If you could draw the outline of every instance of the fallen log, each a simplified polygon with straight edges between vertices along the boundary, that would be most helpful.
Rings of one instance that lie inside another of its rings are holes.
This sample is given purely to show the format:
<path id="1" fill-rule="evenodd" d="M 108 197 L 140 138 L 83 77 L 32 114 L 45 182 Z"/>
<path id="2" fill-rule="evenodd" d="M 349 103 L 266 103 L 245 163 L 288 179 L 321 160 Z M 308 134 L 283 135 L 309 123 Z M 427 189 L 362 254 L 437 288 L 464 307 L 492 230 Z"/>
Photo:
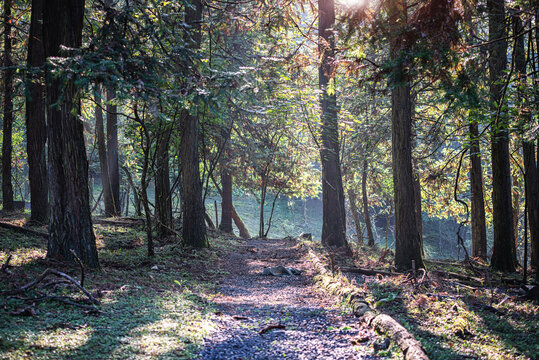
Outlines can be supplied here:
<path id="1" fill-rule="evenodd" d="M 48 239 L 48 235 L 49 234 L 38 231 L 23 227 L 0 221 L 0 226 L 1 228 L 5 228 L 13 231 L 25 234 L 30 235 L 41 237 L 47 239 Z"/>
<path id="2" fill-rule="evenodd" d="M 360 290 L 351 284 L 345 277 L 340 274 L 335 274 L 329 270 L 312 249 L 305 245 L 309 249 L 308 253 L 309 259 L 318 277 L 319 284 L 332 294 L 343 296 L 355 315 L 379 333 L 387 334 L 400 348 L 403 352 L 405 360 L 429 360 L 428 356 L 425 351 L 420 342 L 400 324 L 390 316 L 386 314 L 376 314 L 371 308 Z"/>
<path id="3" fill-rule="evenodd" d="M 403 275 L 400 273 L 392 272 L 383 270 L 369 269 L 360 268 L 354 267 L 344 267 L 340 269 L 343 272 L 347 272 L 365 275 L 371 276 L 376 275 L 391 276 L 396 276 Z"/>

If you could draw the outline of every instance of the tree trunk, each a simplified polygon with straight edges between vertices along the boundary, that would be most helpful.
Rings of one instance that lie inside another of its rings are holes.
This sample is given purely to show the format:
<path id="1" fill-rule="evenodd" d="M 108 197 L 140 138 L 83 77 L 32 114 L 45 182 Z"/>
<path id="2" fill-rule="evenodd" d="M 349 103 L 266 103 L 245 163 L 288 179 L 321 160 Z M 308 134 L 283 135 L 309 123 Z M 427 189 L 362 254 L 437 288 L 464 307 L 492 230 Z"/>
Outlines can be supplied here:
<path id="1" fill-rule="evenodd" d="M 531 268 L 539 269 L 538 257 L 539 253 L 539 197 L 538 170 L 535 158 L 535 146 L 534 142 L 527 139 L 523 135 L 522 145 L 524 172 L 525 189 L 528 219 L 531 242 Z M 517 91 L 517 99 L 521 107 L 520 112 L 520 121 L 524 126 L 531 123 L 530 102 L 527 96 L 527 66 L 525 44 L 525 34 L 517 39 L 514 56 L 515 60 L 515 71 L 517 75 L 518 82 Z M 514 34 L 520 34 L 523 30 L 523 26 L 520 18 L 520 14 L 515 14 L 513 17 Z M 522 262 L 526 264 L 527 258 Z M 527 39 L 531 40 L 530 34 Z"/>
<path id="2" fill-rule="evenodd" d="M 402 39 L 397 36 L 391 42 L 391 53 L 396 62 L 393 71 L 393 80 L 391 93 L 392 109 L 392 161 L 394 192 L 395 222 L 395 266 L 400 270 L 411 270 L 413 261 L 418 269 L 424 267 L 421 248 L 421 243 L 416 218 L 414 181 L 411 151 L 412 147 L 411 138 L 412 121 L 411 102 L 411 93 L 408 75 L 405 70 L 405 65 L 401 58 L 403 49 Z M 395 27 L 400 27 L 399 24 L 406 24 L 406 3 L 392 0 L 390 7 L 390 16 L 392 23 Z"/>
<path id="3" fill-rule="evenodd" d="M 471 205 L 472 248 L 472 257 L 476 257 L 485 260 L 487 255 L 486 223 L 485 216 L 482 169 L 478 125 L 477 121 L 473 120 L 469 125 L 470 139 L 470 161 L 471 165 L 470 169 Z"/>
<path id="4" fill-rule="evenodd" d="M 221 161 L 221 185 L 222 183 L 221 221 L 219 227 L 220 230 L 228 233 L 233 233 L 232 222 L 232 197 L 233 185 L 232 174 L 229 168 L 230 146 L 230 132 L 223 128 L 221 132 L 221 137 L 225 147 Z"/>
<path id="5" fill-rule="evenodd" d="M 76 114 L 80 114 L 80 100 L 74 78 L 61 79 L 52 76 L 47 84 L 48 136 L 50 211 L 49 238 L 47 256 L 72 261 L 70 250 L 74 251 L 81 261 L 90 267 L 97 268 L 99 265 L 89 206 L 88 170 L 82 122 Z M 68 48 L 80 48 L 82 41 L 82 33 L 84 14 L 84 0 L 48 0 L 44 3 L 43 22 L 43 37 L 46 57 L 67 55 L 68 50 L 61 50 L 62 45 Z"/>
<path id="6" fill-rule="evenodd" d="M 119 157 L 118 144 L 117 106 L 114 104 L 115 96 L 114 92 L 109 89 L 107 92 L 107 105 L 106 109 L 107 113 L 107 158 L 109 181 L 111 195 L 112 205 L 110 216 L 121 216 L 120 191 Z"/>
<path id="7" fill-rule="evenodd" d="M 518 249 L 519 230 L 520 210 L 520 188 L 521 184 L 520 183 L 518 174 L 514 173 L 512 176 L 512 196 L 513 206 L 512 204 L 513 210 L 513 238 L 514 242 L 515 250 Z M 517 263 L 518 265 L 518 259 L 516 259 Z M 515 251 L 516 256 L 518 254 Z"/>
<path id="8" fill-rule="evenodd" d="M 334 0 L 318 0 L 319 12 L 319 31 L 318 48 L 321 61 L 319 67 L 319 79 L 322 131 L 322 148 L 320 152 L 322 167 L 322 187 L 323 217 L 322 236 L 321 241 L 324 246 L 337 247 L 348 247 L 346 236 L 346 216 L 344 202 L 344 194 L 339 156 L 338 123 L 335 78 L 335 68 L 333 64 L 335 55 L 335 38 L 334 34 L 335 16 L 335 9 Z"/>
<path id="9" fill-rule="evenodd" d="M 159 136 L 159 140 L 157 152 L 155 188 L 155 201 L 156 217 L 158 221 L 157 228 L 158 234 L 162 237 L 167 236 L 173 233 L 172 201 L 170 185 L 169 170 L 169 151 L 168 149 L 170 141 L 171 129 L 167 126 L 163 131 L 163 136 Z"/>
<path id="10" fill-rule="evenodd" d="M 11 178 L 12 154 L 12 137 L 13 115 L 13 78 L 14 72 L 12 68 L 12 23 L 11 14 L 12 0 L 4 0 L 4 54 L 3 63 L 4 69 L 4 98 L 2 160 L 2 182 L 3 210 L 8 211 L 13 211 L 14 207 L 13 190 Z"/>
<path id="11" fill-rule="evenodd" d="M 48 223 L 48 179 L 46 157 L 46 133 L 44 87 L 42 84 L 42 76 L 29 75 L 28 91 L 29 95 L 26 100 L 27 155 L 28 153 L 29 176 L 31 203 L 31 215 L 30 220 L 41 223 Z M 42 22 L 43 12 L 43 0 L 32 0 L 30 32 L 28 43 L 27 65 L 32 71 L 42 66 L 45 60 L 44 56 Z"/>
<path id="12" fill-rule="evenodd" d="M 362 195 L 363 209 L 364 219 L 367 231 L 368 239 L 368 246 L 374 246 L 375 244 L 371 221 L 369 213 L 368 203 L 367 186 L 367 181 L 368 163 L 366 158 L 363 163 L 362 180 Z"/>
<path id="13" fill-rule="evenodd" d="M 356 199 L 356 195 L 352 189 L 348 189 L 347 193 L 348 195 L 350 207 L 354 221 L 354 223 L 358 244 L 363 244 L 363 234 L 361 226 L 359 208 L 358 210 Z"/>
<path id="14" fill-rule="evenodd" d="M 100 164 L 104 203 L 105 207 L 105 216 L 109 217 L 113 216 L 113 202 L 110 184 L 110 180 L 108 163 L 106 145 L 106 141 L 104 127 L 104 120 L 101 102 L 101 94 L 100 85 L 97 85 L 96 91 L 97 95 L 95 99 L 96 103 L 95 111 L 95 115 L 97 146 Z"/>
<path id="15" fill-rule="evenodd" d="M 506 37 L 504 0 L 487 0 L 487 9 L 489 16 L 489 44 L 488 48 L 489 58 L 489 76 L 492 110 L 496 117 L 492 125 L 491 138 L 492 188 L 494 244 L 491 265 L 494 269 L 509 272 L 515 271 L 516 266 L 516 253 L 513 230 L 510 168 L 509 155 L 509 119 L 498 110 L 503 99 L 503 84 L 507 61 L 507 42 Z"/>

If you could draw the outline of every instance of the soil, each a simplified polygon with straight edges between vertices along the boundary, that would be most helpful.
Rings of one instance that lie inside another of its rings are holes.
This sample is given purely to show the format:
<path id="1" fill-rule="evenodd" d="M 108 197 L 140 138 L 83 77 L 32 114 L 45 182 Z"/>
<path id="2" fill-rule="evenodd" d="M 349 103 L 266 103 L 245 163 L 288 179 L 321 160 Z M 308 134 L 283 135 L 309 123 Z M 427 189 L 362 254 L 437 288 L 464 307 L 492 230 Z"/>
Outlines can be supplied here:
<path id="1" fill-rule="evenodd" d="M 372 343 L 377 339 L 370 329 L 362 327 L 354 316 L 343 311 L 337 302 L 316 288 L 312 279 L 313 275 L 305 258 L 303 249 L 293 240 L 287 239 L 253 239 L 238 242 L 235 250 L 222 257 L 220 267 L 227 273 L 220 281 L 214 300 L 219 310 L 213 315 L 219 329 L 206 339 L 198 358 L 203 359 L 310 359 L 380 359 L 372 350 Z M 281 265 L 301 270 L 300 276 L 265 276 L 261 274 L 264 268 Z M 269 330 L 272 326 L 278 328 Z"/>

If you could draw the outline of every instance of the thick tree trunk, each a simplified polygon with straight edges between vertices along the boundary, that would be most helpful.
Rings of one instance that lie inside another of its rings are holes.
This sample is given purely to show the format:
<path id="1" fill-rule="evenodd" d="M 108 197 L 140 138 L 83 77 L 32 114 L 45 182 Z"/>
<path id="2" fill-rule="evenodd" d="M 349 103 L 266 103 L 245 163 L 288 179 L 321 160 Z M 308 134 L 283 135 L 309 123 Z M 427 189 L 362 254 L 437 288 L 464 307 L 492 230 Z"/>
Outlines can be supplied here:
<path id="1" fill-rule="evenodd" d="M 352 216 L 354 220 L 354 224 L 356 233 L 356 237 L 359 244 L 363 244 L 363 232 L 361 227 L 360 214 L 359 210 L 357 206 L 356 195 L 352 189 L 348 189 L 348 191 L 347 191 L 350 207 L 351 213 L 352 211 Z"/>
<path id="2" fill-rule="evenodd" d="M 200 178 L 199 167 L 198 144 L 198 116 L 189 114 L 187 110 L 184 110 L 181 125 L 181 134 L 182 134 L 180 147 L 182 156 L 181 161 L 181 168 L 183 184 L 183 227 L 182 236 L 186 245 L 196 248 L 200 248 L 207 247 L 206 230 L 204 219 L 205 210 L 202 201 L 202 184 Z"/>
<path id="3" fill-rule="evenodd" d="M 481 158 L 479 139 L 478 123 L 474 120 L 469 124 L 470 140 L 470 161 L 471 165 L 470 169 L 471 205 L 472 248 L 472 257 L 476 257 L 485 260 L 487 255 L 486 223 L 485 216 L 483 185 Z"/>
<path id="4" fill-rule="evenodd" d="M 113 202 L 110 184 L 110 180 L 108 163 L 106 145 L 106 140 L 104 128 L 104 120 L 101 102 L 101 94 L 100 85 L 97 85 L 97 89 L 96 91 L 97 95 L 95 100 L 96 104 L 95 111 L 96 134 L 98 154 L 100 162 L 101 176 L 105 209 L 105 216 L 109 217 L 113 215 Z"/>
<path id="5" fill-rule="evenodd" d="M 172 200 L 170 185 L 169 170 L 169 152 L 170 134 L 171 130 L 167 126 L 157 145 L 157 152 L 155 188 L 155 201 L 156 217 L 158 222 L 157 229 L 159 236 L 163 237 L 173 233 Z"/>
<path id="6" fill-rule="evenodd" d="M 202 185 L 200 177 L 199 168 L 198 138 L 199 124 L 198 113 L 191 114 L 188 110 L 184 110 L 181 119 L 181 139 L 180 146 L 183 196 L 183 224 L 182 237 L 186 245 L 196 248 L 202 248 L 208 246 L 206 235 L 206 229 L 204 218 L 205 211 L 202 196 Z M 192 0 L 186 10 L 185 21 L 190 27 L 190 31 L 184 35 L 190 49 L 196 50 L 200 47 L 201 41 L 201 28 L 202 12 L 203 6 L 201 0 Z"/>
<path id="7" fill-rule="evenodd" d="M 375 241 L 372 229 L 372 225 L 370 217 L 368 204 L 367 185 L 367 181 L 368 163 L 366 158 L 363 163 L 362 180 L 362 195 L 363 209 L 364 219 L 367 231 L 368 239 L 368 246 L 375 246 Z"/>
<path id="8" fill-rule="evenodd" d="M 82 122 L 77 115 L 80 111 L 80 99 L 74 79 L 51 78 L 47 83 L 48 137 L 50 208 L 49 238 L 47 256 L 72 260 L 71 250 L 73 250 L 83 263 L 94 268 L 99 266 L 98 258 L 90 214 L 88 180 L 88 165 L 85 148 Z M 84 0 L 48 0 L 44 3 L 43 24 L 43 37 L 46 57 L 66 55 L 66 50 L 61 50 L 62 45 L 70 49 L 81 47 L 84 12 Z"/>
<path id="9" fill-rule="evenodd" d="M 496 117 L 492 125 L 491 139 L 492 189 L 494 246 L 490 265 L 495 269 L 508 272 L 514 271 L 516 267 L 516 253 L 513 230 L 510 168 L 509 155 L 509 118 L 497 110 L 503 100 L 503 84 L 507 61 L 507 43 L 506 36 L 504 0 L 487 0 L 487 9 L 489 16 L 489 44 L 488 48 L 489 58 L 489 75 L 491 99 L 493 104 L 492 109 Z"/>
<path id="10" fill-rule="evenodd" d="M 4 72 L 4 98 L 3 121 L 2 167 L 2 182 L 3 210 L 8 211 L 14 210 L 13 188 L 11 178 L 12 154 L 12 137 L 13 115 L 13 78 L 14 72 L 12 68 L 12 23 L 11 14 L 12 0 L 4 0 L 4 56 L 3 60 Z"/>
<path id="11" fill-rule="evenodd" d="M 112 204 L 111 212 L 109 216 L 121 216 L 120 191 L 119 157 L 118 144 L 118 125 L 117 106 L 114 104 L 115 96 L 114 92 L 109 89 L 107 92 L 107 105 L 106 109 L 107 113 L 107 161 L 109 178 L 109 182 Z"/>
<path id="12" fill-rule="evenodd" d="M 27 155 L 28 153 L 29 177 L 31 202 L 31 215 L 30 220 L 41 223 L 48 223 L 48 212 L 49 208 L 48 199 L 48 179 L 46 157 L 46 133 L 44 87 L 42 84 L 42 76 L 29 75 L 28 91 L 29 95 L 26 100 Z M 30 69 L 36 69 L 41 67 L 45 61 L 43 43 L 42 21 L 43 13 L 43 0 L 32 0 L 30 32 L 28 43 L 28 47 L 27 64 Z"/>
<path id="13" fill-rule="evenodd" d="M 402 58 L 403 45 L 401 37 L 397 36 L 391 42 L 391 55 L 397 62 L 393 69 L 393 81 L 391 85 L 392 117 L 392 161 L 394 192 L 395 224 L 395 265 L 400 270 L 407 270 L 412 268 L 413 260 L 418 268 L 424 267 L 421 248 L 421 242 L 416 220 L 414 180 L 411 152 L 412 148 L 411 135 L 412 126 L 411 93 L 408 76 Z M 396 28 L 406 24 L 406 2 L 399 2 L 392 0 L 389 6 L 391 22 Z"/>
<path id="14" fill-rule="evenodd" d="M 322 167 L 322 187 L 323 217 L 322 236 L 321 241 L 324 246 L 339 247 L 348 247 L 346 236 L 346 216 L 344 202 L 344 194 L 339 156 L 338 122 L 337 110 L 334 61 L 335 51 L 335 38 L 334 34 L 335 16 L 335 7 L 334 0 L 319 0 L 319 32 L 318 47 L 321 61 L 319 67 L 319 79 L 322 131 L 322 148 L 320 152 Z"/>

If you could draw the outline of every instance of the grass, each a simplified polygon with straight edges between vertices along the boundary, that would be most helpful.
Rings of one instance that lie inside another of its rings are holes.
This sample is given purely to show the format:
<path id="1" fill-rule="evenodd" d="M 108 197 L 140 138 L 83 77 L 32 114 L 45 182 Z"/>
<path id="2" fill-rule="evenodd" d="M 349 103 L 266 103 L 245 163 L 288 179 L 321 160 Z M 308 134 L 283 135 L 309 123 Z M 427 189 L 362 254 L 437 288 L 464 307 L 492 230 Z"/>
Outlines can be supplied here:
<path id="1" fill-rule="evenodd" d="M 183 249 L 174 241 L 158 244 L 155 259 L 147 259 L 142 229 L 101 225 L 95 226 L 102 270 L 87 274 L 85 287 L 101 298 L 100 315 L 90 314 L 83 309 L 55 302 L 43 302 L 35 306 L 35 316 L 15 316 L 8 313 L 33 305 L 11 298 L 0 312 L 0 359 L 144 359 L 148 358 L 165 359 L 188 359 L 193 357 L 203 337 L 215 330 L 210 315 L 214 310 L 211 301 L 215 280 L 221 274 L 216 265 L 219 253 L 224 247 L 219 238 L 213 240 L 214 246 L 211 250 L 192 252 Z M 0 230 L 0 262 L 4 263 L 9 254 L 13 255 L 11 262 L 13 275 L 0 274 L 0 291 L 28 282 L 47 267 L 56 267 L 78 278 L 79 274 L 76 267 L 51 263 L 45 259 L 46 249 L 46 240 Z M 79 293 L 64 289 L 61 294 L 80 298 Z"/>

